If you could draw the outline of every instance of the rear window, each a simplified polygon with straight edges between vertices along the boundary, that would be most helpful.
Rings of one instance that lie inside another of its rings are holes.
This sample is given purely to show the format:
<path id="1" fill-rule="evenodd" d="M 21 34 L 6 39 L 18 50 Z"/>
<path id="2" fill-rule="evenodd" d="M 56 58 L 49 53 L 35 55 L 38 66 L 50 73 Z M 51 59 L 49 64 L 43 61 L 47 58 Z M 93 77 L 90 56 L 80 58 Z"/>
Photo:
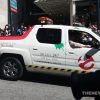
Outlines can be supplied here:
<path id="1" fill-rule="evenodd" d="M 38 41 L 41 43 L 55 44 L 60 44 L 61 42 L 61 29 L 57 29 L 45 28 L 40 28 L 37 33 L 37 37 L 36 35 Z"/>

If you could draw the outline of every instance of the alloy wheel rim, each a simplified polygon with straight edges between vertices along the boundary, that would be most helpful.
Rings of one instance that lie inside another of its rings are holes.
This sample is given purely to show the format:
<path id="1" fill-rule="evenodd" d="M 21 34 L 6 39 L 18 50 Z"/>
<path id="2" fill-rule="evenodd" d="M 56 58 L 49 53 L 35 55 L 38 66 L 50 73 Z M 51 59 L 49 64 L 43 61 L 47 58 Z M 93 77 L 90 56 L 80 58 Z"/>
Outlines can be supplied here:
<path id="1" fill-rule="evenodd" d="M 16 63 L 9 61 L 8 61 L 3 65 L 3 69 L 4 75 L 6 75 L 8 77 L 13 77 L 17 75 L 18 71 Z"/>

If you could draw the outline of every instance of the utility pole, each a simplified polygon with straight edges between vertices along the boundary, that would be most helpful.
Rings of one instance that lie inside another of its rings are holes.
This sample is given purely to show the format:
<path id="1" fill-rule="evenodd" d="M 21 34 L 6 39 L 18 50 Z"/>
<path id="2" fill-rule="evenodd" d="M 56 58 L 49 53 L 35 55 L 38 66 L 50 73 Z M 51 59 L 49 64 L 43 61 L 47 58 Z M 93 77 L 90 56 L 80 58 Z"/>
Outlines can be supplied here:
<path id="1" fill-rule="evenodd" d="M 75 2 L 79 0 L 70 0 L 70 25 L 73 25 L 73 23 L 76 13 L 76 3 Z"/>
<path id="2" fill-rule="evenodd" d="M 98 29 L 100 32 L 100 0 L 97 0 L 97 9 L 98 21 Z"/>
<path id="3" fill-rule="evenodd" d="M 8 0 L 8 16 L 9 14 L 8 19 L 8 24 L 10 25 L 11 35 L 13 35 L 12 26 L 12 18 L 11 5 L 11 0 Z"/>
<path id="4" fill-rule="evenodd" d="M 70 25 L 72 25 L 72 0 L 70 2 Z"/>
<path id="5" fill-rule="evenodd" d="M 11 24 L 11 15 L 10 4 L 10 0 L 8 0 L 8 24 L 12 25 Z"/>

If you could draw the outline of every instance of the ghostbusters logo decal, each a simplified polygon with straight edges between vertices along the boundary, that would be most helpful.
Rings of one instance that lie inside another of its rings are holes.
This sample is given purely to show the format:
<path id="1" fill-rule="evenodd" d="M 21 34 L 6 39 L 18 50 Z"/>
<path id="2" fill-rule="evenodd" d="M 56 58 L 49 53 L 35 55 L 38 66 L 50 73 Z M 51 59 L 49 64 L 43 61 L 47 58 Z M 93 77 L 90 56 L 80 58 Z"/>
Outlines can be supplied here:
<path id="1" fill-rule="evenodd" d="M 93 68 L 94 66 L 94 60 L 92 56 L 86 55 L 84 56 L 79 57 L 78 61 L 79 67 L 83 69 L 84 70 L 89 70 Z"/>

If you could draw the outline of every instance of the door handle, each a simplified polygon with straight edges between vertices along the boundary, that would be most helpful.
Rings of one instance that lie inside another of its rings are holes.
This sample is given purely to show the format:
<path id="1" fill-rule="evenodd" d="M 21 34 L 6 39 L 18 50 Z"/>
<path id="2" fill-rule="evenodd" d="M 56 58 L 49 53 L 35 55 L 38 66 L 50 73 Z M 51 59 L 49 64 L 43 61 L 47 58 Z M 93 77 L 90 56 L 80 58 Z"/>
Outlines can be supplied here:
<path id="1" fill-rule="evenodd" d="M 74 52 L 69 52 L 69 54 L 74 54 Z"/>
<path id="2" fill-rule="evenodd" d="M 39 49 L 33 48 L 33 50 L 37 50 Z"/>

